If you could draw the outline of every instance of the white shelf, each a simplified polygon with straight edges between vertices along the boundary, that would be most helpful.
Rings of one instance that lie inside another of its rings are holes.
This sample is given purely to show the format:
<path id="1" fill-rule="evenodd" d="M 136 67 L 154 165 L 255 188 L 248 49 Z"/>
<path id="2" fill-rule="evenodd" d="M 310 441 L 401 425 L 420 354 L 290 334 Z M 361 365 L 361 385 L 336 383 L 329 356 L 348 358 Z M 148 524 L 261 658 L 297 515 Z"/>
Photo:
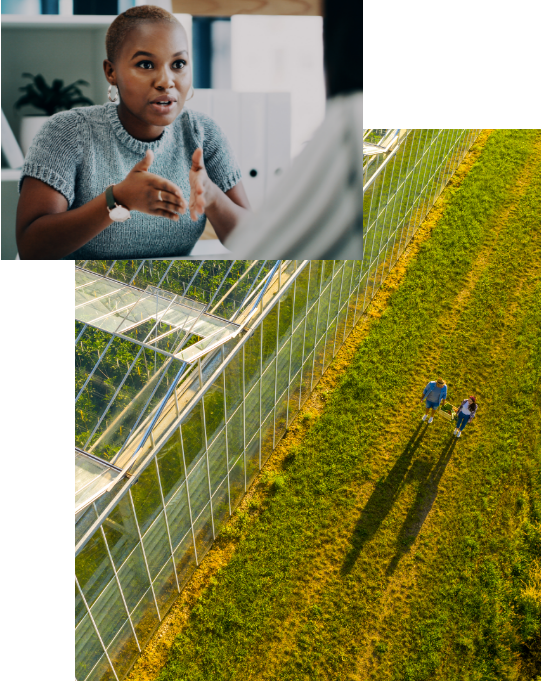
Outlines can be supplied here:
<path id="1" fill-rule="evenodd" d="M 1 181 L 18 181 L 20 177 L 21 171 L 20 169 L 1 169 Z"/>
<path id="2" fill-rule="evenodd" d="M 114 15 L 25 15 L 3 14 L 1 22 L 2 30 L 13 28 L 22 28 L 26 29 L 31 28 L 43 29 L 47 28 L 56 29 L 90 29 L 108 27 L 116 17 Z"/>
<path id="3" fill-rule="evenodd" d="M 202 240 L 200 239 L 195 244 L 190 254 L 190 257 L 209 259 L 220 259 L 227 258 L 228 255 L 231 255 L 231 251 L 226 248 L 218 239 L 206 239 Z"/>

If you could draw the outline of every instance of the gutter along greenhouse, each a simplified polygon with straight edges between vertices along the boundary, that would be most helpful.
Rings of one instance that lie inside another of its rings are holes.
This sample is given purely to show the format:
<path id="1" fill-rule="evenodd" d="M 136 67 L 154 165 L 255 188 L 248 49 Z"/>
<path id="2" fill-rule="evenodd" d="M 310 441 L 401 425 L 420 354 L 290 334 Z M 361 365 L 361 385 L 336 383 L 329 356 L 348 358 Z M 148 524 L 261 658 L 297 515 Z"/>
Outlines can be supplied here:
<path id="1" fill-rule="evenodd" d="M 76 262 L 76 498 L 76 680 L 123 679 L 190 578 L 396 262 L 477 137 L 478 130 L 395 130 L 365 130 L 363 171 L 364 201 L 364 242 L 363 261 L 184 261 L 180 260 L 84 261 Z"/>

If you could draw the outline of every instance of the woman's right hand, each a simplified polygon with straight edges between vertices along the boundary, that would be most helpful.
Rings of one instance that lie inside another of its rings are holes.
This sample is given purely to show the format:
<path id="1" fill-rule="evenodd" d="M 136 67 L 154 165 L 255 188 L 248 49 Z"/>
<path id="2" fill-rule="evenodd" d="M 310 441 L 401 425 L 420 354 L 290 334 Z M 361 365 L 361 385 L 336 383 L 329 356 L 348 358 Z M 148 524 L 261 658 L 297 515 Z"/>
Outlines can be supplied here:
<path id="1" fill-rule="evenodd" d="M 172 182 L 148 171 L 154 160 L 154 152 L 148 149 L 144 158 L 135 165 L 123 181 L 113 186 L 113 193 L 116 203 L 125 207 L 129 210 L 137 210 L 143 213 L 165 217 L 174 220 L 180 219 L 178 213 L 185 213 L 188 205 L 179 187 Z"/>

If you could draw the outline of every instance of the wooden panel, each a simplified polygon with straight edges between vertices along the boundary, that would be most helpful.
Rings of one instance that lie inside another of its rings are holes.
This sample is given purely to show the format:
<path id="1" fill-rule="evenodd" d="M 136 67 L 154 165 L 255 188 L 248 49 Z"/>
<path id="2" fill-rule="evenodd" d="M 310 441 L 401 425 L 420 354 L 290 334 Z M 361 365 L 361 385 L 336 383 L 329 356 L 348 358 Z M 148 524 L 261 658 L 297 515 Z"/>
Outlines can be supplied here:
<path id="1" fill-rule="evenodd" d="M 172 12 L 177 13 L 185 13 L 197 16 L 230 16 L 236 14 L 275 15 L 289 15 L 322 16 L 322 5 L 321 0 L 172 0 Z"/>

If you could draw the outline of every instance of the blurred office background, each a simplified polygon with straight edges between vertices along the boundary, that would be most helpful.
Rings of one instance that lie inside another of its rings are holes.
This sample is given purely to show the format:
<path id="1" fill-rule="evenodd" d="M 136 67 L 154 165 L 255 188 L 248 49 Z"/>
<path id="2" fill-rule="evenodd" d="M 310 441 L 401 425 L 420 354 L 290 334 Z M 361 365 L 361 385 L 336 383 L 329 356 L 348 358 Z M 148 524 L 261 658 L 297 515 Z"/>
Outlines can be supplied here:
<path id="1" fill-rule="evenodd" d="M 291 92 L 291 153 L 294 158 L 311 138 L 323 119 L 325 111 L 325 91 L 323 71 L 322 18 L 318 16 L 269 16 L 239 15 L 221 18 L 209 17 L 193 17 L 187 14 L 175 14 L 187 30 L 190 41 L 195 38 L 192 48 L 194 76 L 194 87 L 228 89 L 240 92 Z M 2 0 L 2 15 L 23 15 L 39 22 L 40 15 L 57 15 L 61 17 L 80 17 L 83 23 L 89 15 L 108 17 L 107 26 L 115 15 L 135 5 L 154 4 L 171 10 L 171 2 L 164 0 L 148 3 L 129 0 Z M 53 55 L 42 55 L 42 60 L 36 65 L 47 79 L 48 62 L 52 57 L 51 68 L 55 67 Z M 3 53 L 7 63 L 16 78 L 21 78 L 15 67 L 16 54 Z M 57 49 L 60 57 L 66 57 L 68 47 L 59 42 Z M 42 24 L 53 28 L 53 24 L 48 16 Z M 51 72 L 50 78 L 59 77 L 57 69 Z M 3 21 L 3 38 L 6 25 Z"/>

